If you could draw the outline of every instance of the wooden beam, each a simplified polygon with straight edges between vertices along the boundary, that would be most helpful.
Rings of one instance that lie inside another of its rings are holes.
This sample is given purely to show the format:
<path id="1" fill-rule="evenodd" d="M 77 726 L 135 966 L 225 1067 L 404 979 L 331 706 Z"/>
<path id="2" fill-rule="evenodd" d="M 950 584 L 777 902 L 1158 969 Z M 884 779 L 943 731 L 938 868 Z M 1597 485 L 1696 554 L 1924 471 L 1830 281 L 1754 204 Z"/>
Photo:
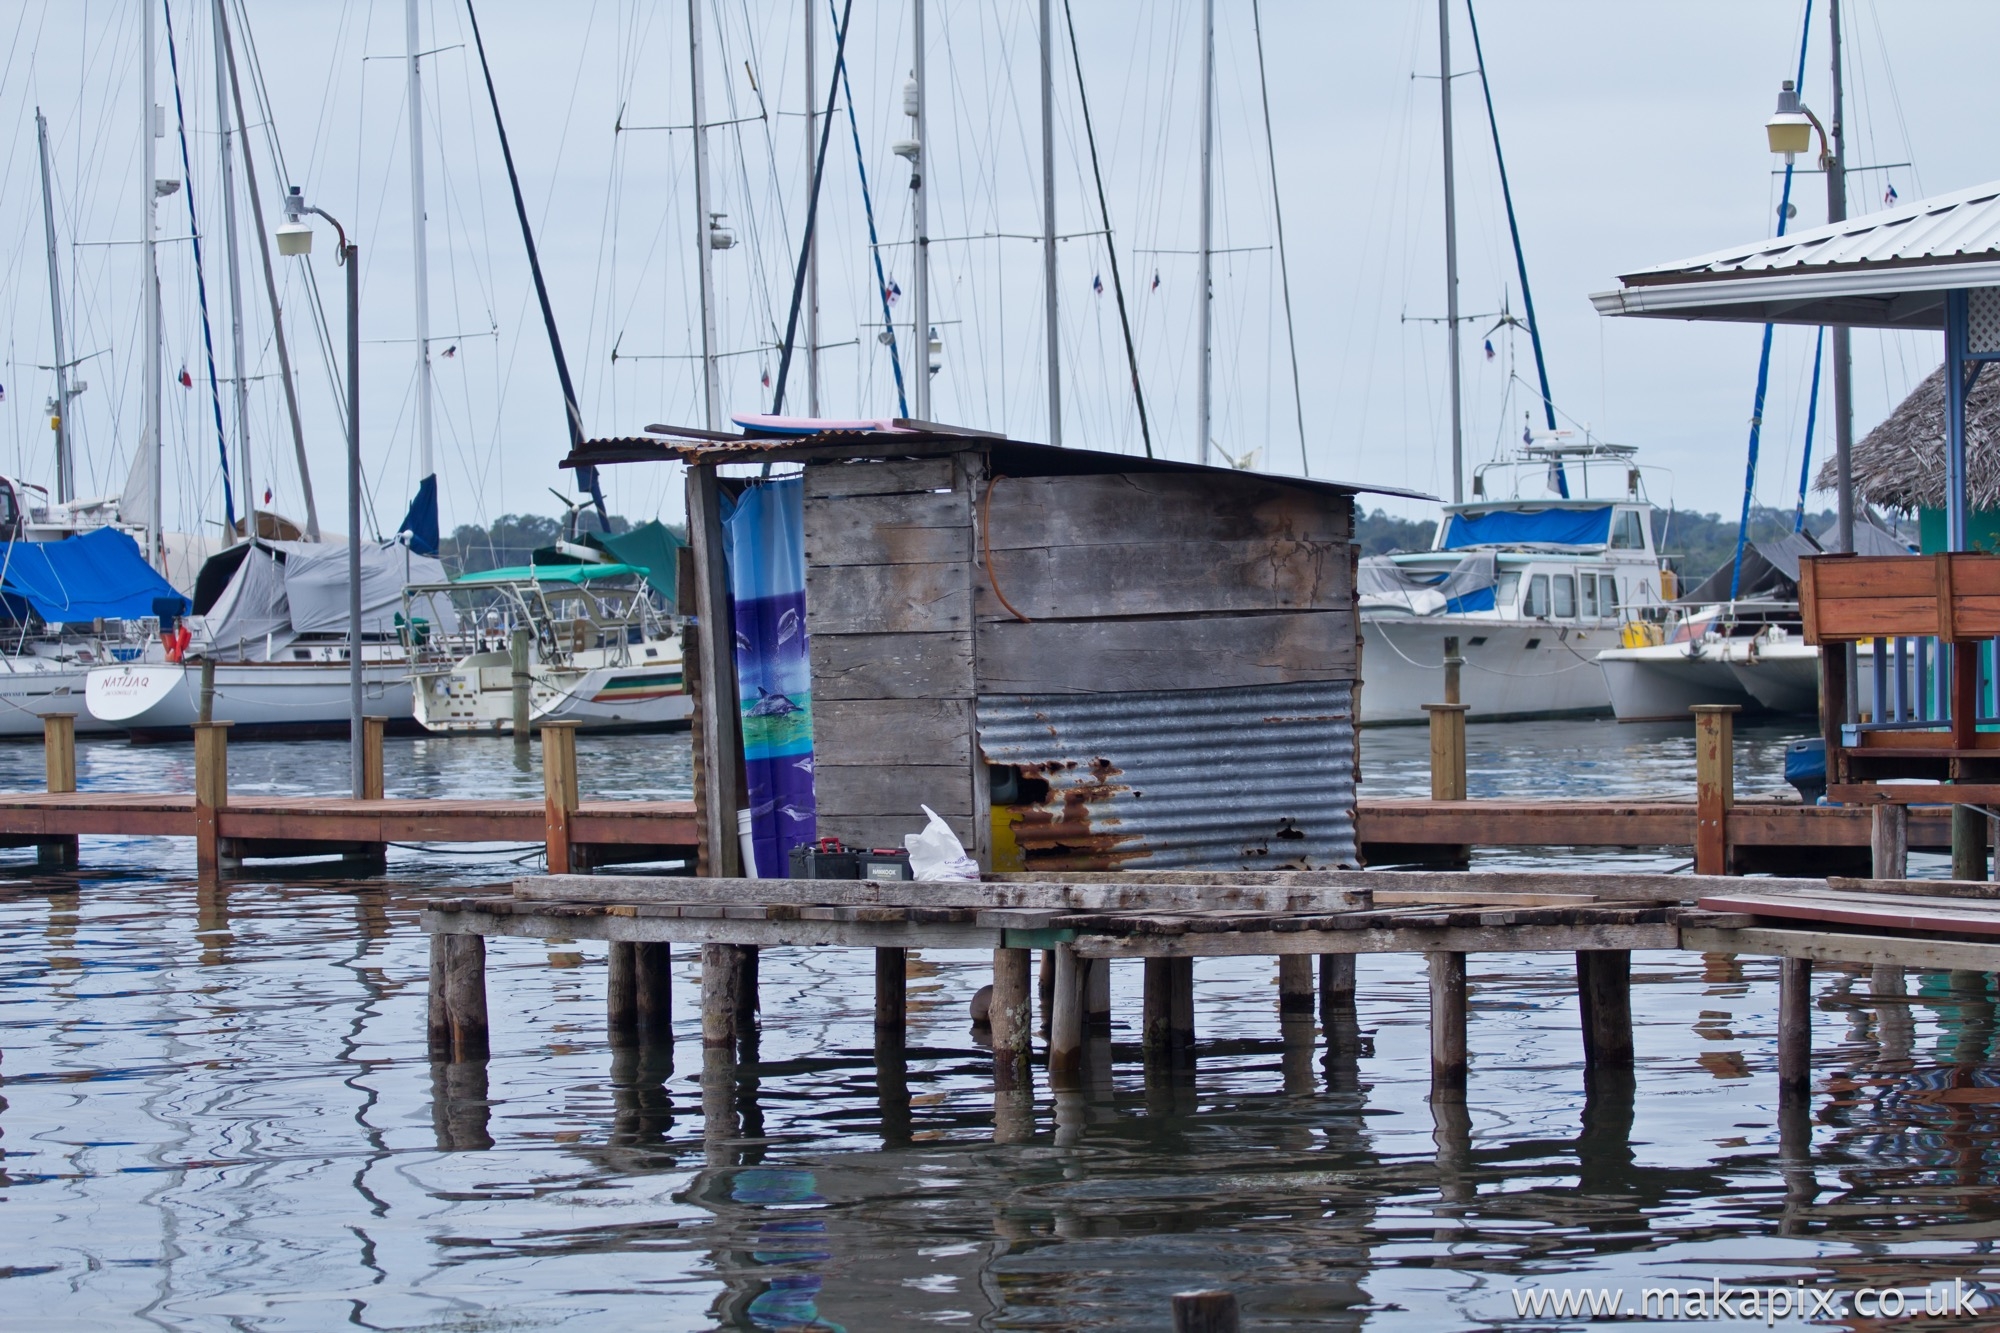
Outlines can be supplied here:
<path id="1" fill-rule="evenodd" d="M 574 851 L 571 822 L 580 802 L 575 742 L 578 722 L 545 722 L 540 729 L 543 763 L 546 864 L 552 873 L 568 873 L 573 867 Z"/>
<path id="2" fill-rule="evenodd" d="M 1723 875 L 1729 874 L 1728 823 L 1730 808 L 1734 805 L 1733 716 L 1739 710 L 1737 705 L 1695 705 L 1697 782 L 1696 821 L 1694 848 L 1696 874 Z"/>
<path id="3" fill-rule="evenodd" d="M 2000 944 L 1974 943 L 1905 936 L 1890 936 L 1755 926 L 1736 929 L 1684 928 L 1680 948 L 1700 952 L 1729 953 L 1802 958 L 1817 962 L 1903 967 L 1933 971 L 1954 970 L 2000 972 Z"/>
<path id="4" fill-rule="evenodd" d="M 690 548 L 695 570 L 696 610 L 701 630 L 698 639 L 700 692 L 695 704 L 700 716 L 702 786 L 697 791 L 698 819 L 703 827 L 703 854 L 712 874 L 732 876 L 741 872 L 741 860 L 736 827 L 737 795 L 741 780 L 741 738 L 733 658 L 733 622 L 716 472 L 713 464 L 697 464 L 687 468 L 687 507 Z"/>

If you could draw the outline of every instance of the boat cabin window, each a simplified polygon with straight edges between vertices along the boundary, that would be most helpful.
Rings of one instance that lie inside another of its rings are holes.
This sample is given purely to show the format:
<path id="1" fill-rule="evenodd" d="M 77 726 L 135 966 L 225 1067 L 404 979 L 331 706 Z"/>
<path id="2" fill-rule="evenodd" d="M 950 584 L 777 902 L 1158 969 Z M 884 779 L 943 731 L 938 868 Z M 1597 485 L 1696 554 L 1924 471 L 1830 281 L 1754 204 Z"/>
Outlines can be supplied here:
<path id="1" fill-rule="evenodd" d="M 1532 575 L 1528 582 L 1528 590 L 1522 613 L 1525 617 L 1538 618 L 1548 617 L 1550 611 L 1549 576 L 1542 574 Z"/>
<path id="2" fill-rule="evenodd" d="M 1595 574 L 1587 572 L 1580 575 L 1581 614 L 1584 618 L 1593 619 L 1599 617 L 1598 586 L 1598 579 Z"/>
<path id="3" fill-rule="evenodd" d="M 1610 548 L 1622 550 L 1644 550 L 1646 545 L 1643 526 L 1638 510 L 1620 509 L 1615 511 L 1611 534 Z"/>
<path id="4" fill-rule="evenodd" d="M 1555 575 L 1552 580 L 1552 615 L 1556 618 L 1573 618 L 1576 614 L 1576 602 L 1575 577 L 1568 575 Z"/>
<path id="5" fill-rule="evenodd" d="M 1504 572 L 1499 574 L 1496 581 L 1495 598 L 1497 608 L 1506 609 L 1514 607 L 1518 598 L 1521 579 L 1520 572 Z"/>
<path id="6" fill-rule="evenodd" d="M 1599 580 L 1599 588 L 1602 607 L 1602 613 L 1605 618 L 1616 619 L 1620 616 L 1619 596 L 1617 578 L 1612 575 L 1602 575 Z"/>
<path id="7" fill-rule="evenodd" d="M 19 536 L 18 527 L 21 518 L 12 487 L 0 483 L 0 535 L 11 541 Z"/>

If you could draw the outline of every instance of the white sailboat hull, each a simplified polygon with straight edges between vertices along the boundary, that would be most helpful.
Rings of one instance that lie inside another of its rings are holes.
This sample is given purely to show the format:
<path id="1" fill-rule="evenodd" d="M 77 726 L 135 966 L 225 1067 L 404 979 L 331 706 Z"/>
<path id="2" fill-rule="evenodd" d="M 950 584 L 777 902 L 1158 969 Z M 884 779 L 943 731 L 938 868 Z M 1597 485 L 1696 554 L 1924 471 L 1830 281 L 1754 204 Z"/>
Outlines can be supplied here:
<path id="1" fill-rule="evenodd" d="M 346 734 L 350 715 L 349 672 L 346 662 L 279 662 L 216 663 L 213 720 L 231 722 L 236 738 Z M 202 675 L 198 664 L 153 663 L 95 668 L 89 673 L 86 694 L 90 714 L 111 729 L 126 732 L 139 739 L 160 739 L 188 734 L 198 717 Z M 407 724 L 414 714 L 407 662 L 397 659 L 364 662 L 364 707 L 367 714 Z"/>
<path id="2" fill-rule="evenodd" d="M 1461 672 L 1461 697 L 1473 721 L 1602 715 L 1612 711 L 1605 680 L 1593 661 L 1599 651 L 1618 642 L 1613 626 L 1557 625 L 1542 621 L 1465 616 L 1432 617 L 1373 614 L 1362 619 L 1364 649 L 1360 708 L 1363 725 L 1425 722 L 1424 704 L 1443 702 L 1442 662 L 1445 636 L 1457 637 L 1465 664 Z"/>
<path id="3" fill-rule="evenodd" d="M 576 722 L 584 730 L 657 730 L 686 724 L 692 718 L 693 700 L 684 690 L 677 644 L 673 656 L 638 663 L 562 669 L 537 663 L 531 673 L 529 705 L 532 724 L 548 721 Z M 447 670 L 419 675 L 414 697 L 415 718 L 427 731 L 476 735 L 513 732 L 512 668 L 507 652 L 488 652 L 464 658 Z"/>
<path id="4" fill-rule="evenodd" d="M 1612 711 L 1621 722 L 1686 721 L 1691 708 L 1697 705 L 1735 705 L 1747 711 L 1762 711 L 1762 706 L 1746 689 L 1730 666 L 1721 642 L 1700 642 L 1632 648 L 1613 648 L 1596 657 L 1611 703 Z"/>
<path id="5" fill-rule="evenodd" d="M 1775 713 L 1816 715 L 1819 707 L 1819 649 L 1797 640 L 1730 646 L 1728 664 L 1739 685 L 1762 707 Z"/>
<path id="6" fill-rule="evenodd" d="M 44 732 L 43 717 L 63 714 L 75 718 L 77 735 L 114 734 L 120 729 L 92 717 L 86 707 L 86 682 L 91 666 L 25 655 L 0 657 L 0 738 L 40 739 Z"/>

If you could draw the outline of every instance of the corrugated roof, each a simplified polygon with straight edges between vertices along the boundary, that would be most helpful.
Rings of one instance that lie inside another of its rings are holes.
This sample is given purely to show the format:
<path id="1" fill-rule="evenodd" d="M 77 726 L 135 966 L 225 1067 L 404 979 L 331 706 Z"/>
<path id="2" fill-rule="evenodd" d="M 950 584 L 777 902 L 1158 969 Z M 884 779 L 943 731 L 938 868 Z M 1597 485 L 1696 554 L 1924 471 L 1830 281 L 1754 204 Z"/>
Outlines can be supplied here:
<path id="1" fill-rule="evenodd" d="M 2000 181 L 1829 224 L 1624 274 L 1618 290 L 1592 294 L 1592 302 L 1601 314 L 1806 324 L 1840 324 L 1893 328 L 1942 328 L 1942 292 L 1956 288 L 2000 286 Z"/>
<path id="2" fill-rule="evenodd" d="M 1247 478 L 1348 494 L 1361 492 L 1435 501 L 1427 493 L 1367 483 L 1312 479 L 1092 450 L 1014 441 L 998 435 L 899 422 L 893 431 L 828 430 L 810 436 L 732 435 L 702 431 L 668 434 L 669 427 L 655 427 L 661 436 L 586 441 L 561 462 L 565 468 L 640 461 L 677 461 L 693 464 L 796 462 L 932 456 L 976 449 L 990 452 L 997 466 L 1017 475 L 1123 472 L 1200 473 L 1240 479 Z"/>

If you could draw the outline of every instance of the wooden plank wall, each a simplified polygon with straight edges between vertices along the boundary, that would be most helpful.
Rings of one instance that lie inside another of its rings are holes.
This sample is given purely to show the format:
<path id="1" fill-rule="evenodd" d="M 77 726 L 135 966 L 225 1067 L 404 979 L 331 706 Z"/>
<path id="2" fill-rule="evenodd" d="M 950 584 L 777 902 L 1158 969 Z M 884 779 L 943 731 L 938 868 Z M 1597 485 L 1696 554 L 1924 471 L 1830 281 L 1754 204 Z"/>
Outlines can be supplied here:
<path id="1" fill-rule="evenodd" d="M 1172 689 L 1216 689 L 1307 681 L 1354 680 L 1358 673 L 1351 500 L 1322 496 L 1260 480 L 1165 474 L 996 478 L 989 496 L 977 497 L 983 534 L 971 568 L 978 694 L 1088 693 Z"/>
<path id="2" fill-rule="evenodd" d="M 974 856 L 983 856 L 990 837 L 984 772 L 973 747 L 973 509 L 984 464 L 977 453 L 930 459 L 818 464 L 805 468 L 808 630 L 814 679 L 815 782 L 819 833 L 860 847 L 897 847 L 923 824 L 920 802 L 945 817 Z"/>

